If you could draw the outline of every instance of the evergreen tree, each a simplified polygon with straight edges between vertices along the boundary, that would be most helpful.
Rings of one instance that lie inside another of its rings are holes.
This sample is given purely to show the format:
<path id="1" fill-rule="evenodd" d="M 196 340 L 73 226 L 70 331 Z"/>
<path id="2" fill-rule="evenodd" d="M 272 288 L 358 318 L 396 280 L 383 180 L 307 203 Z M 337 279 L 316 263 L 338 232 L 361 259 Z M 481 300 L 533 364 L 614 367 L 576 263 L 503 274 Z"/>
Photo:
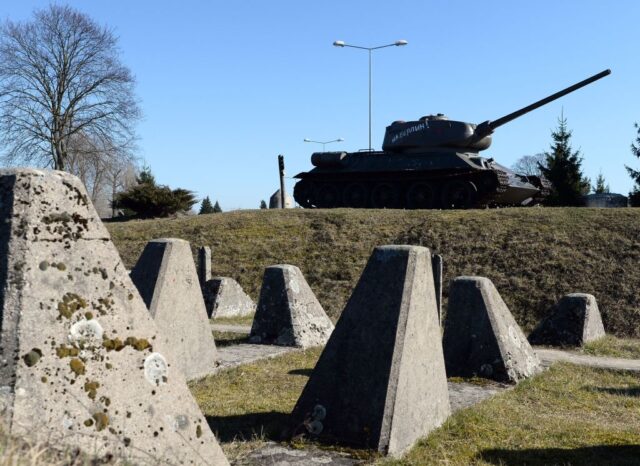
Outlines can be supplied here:
<path id="1" fill-rule="evenodd" d="M 148 184 L 154 186 L 156 185 L 156 183 L 154 175 L 153 175 L 149 166 L 145 165 L 142 169 L 138 176 L 136 178 L 138 184 Z"/>
<path id="2" fill-rule="evenodd" d="M 595 194 L 603 194 L 608 193 L 610 192 L 610 188 L 608 184 L 607 185 L 604 177 L 602 173 L 599 173 L 598 177 L 596 179 L 596 183 L 592 188 Z"/>
<path id="3" fill-rule="evenodd" d="M 552 134 L 551 152 L 545 152 L 545 163 L 539 165 L 542 175 L 552 184 L 552 191 L 546 201 L 547 205 L 560 206 L 579 206 L 584 204 L 583 197 L 590 189 L 590 180 L 581 173 L 581 165 L 582 159 L 578 150 L 573 151 L 570 142 L 572 132 L 567 127 L 567 120 L 561 115 L 558 127 Z"/>
<path id="4" fill-rule="evenodd" d="M 215 204 L 213 208 L 213 212 L 216 213 L 221 213 L 222 211 L 222 210 L 220 206 L 218 201 L 216 200 Z"/>
<path id="5" fill-rule="evenodd" d="M 266 209 L 268 208 L 265 200 L 261 200 L 260 205 L 260 209 Z"/>
<path id="6" fill-rule="evenodd" d="M 208 196 L 203 199 L 200 209 L 199 214 L 198 215 L 215 213 L 214 207 L 213 206 Z"/>
<path id="7" fill-rule="evenodd" d="M 172 190 L 167 186 L 161 185 L 157 185 L 149 167 L 145 167 L 137 178 L 138 184 L 126 191 L 117 194 L 112 201 L 112 205 L 114 209 L 121 209 L 131 212 L 137 217 L 143 218 L 166 217 L 174 214 L 180 212 L 188 211 L 197 201 L 193 192 L 185 189 L 179 188 Z"/>
<path id="8" fill-rule="evenodd" d="M 640 207 L 640 170 L 635 170 L 630 167 L 625 165 L 625 167 L 631 177 L 634 181 L 634 186 L 632 190 L 629 194 L 629 198 L 631 206 Z M 640 127 L 637 122 L 634 125 L 637 131 L 636 139 L 631 145 L 632 154 L 640 159 Z"/>

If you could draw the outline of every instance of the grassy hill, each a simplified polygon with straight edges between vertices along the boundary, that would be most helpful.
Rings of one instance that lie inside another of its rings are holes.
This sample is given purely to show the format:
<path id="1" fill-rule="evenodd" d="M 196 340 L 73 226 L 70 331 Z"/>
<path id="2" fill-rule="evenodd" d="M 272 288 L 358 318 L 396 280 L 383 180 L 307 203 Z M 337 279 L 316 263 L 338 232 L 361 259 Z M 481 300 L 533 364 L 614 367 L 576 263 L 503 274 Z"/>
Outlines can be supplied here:
<path id="1" fill-rule="evenodd" d="M 514 209 L 453 211 L 356 210 L 350 209 L 322 210 L 256 210 L 171 219 L 111 223 L 107 225 L 126 265 L 132 268 L 148 240 L 163 237 L 177 237 L 190 241 L 194 252 L 197 246 L 207 245 L 212 248 L 213 274 L 234 277 L 254 299 L 258 297 L 264 266 L 286 262 L 300 267 L 324 308 L 334 320 L 338 317 L 359 277 L 374 245 L 403 244 L 423 245 L 445 256 L 445 305 L 448 280 L 460 275 L 483 275 L 492 280 L 522 327 L 528 332 L 547 313 L 549 306 L 567 292 L 593 293 L 598 300 L 606 330 L 619 336 L 640 336 L 640 209 L 525 208 Z"/>

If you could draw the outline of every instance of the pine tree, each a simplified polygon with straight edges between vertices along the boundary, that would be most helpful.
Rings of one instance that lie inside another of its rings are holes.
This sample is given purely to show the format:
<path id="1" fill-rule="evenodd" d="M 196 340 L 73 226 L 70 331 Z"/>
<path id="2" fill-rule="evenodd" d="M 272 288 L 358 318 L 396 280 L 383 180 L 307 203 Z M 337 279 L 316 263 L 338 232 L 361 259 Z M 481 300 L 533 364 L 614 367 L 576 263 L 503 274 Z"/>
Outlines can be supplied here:
<path id="1" fill-rule="evenodd" d="M 221 213 L 222 211 L 222 210 L 220 206 L 218 201 L 216 200 L 215 204 L 213 208 L 213 212 L 216 213 Z"/>
<path id="2" fill-rule="evenodd" d="M 136 179 L 139 185 L 140 184 L 148 184 L 154 186 L 156 185 L 156 183 L 154 175 L 153 175 L 149 166 L 145 165 L 139 174 Z"/>
<path id="3" fill-rule="evenodd" d="M 182 188 L 177 188 L 173 190 L 167 186 L 161 185 L 157 185 L 149 167 L 145 167 L 137 177 L 138 184 L 123 192 L 117 194 L 112 201 L 112 207 L 116 209 L 122 209 L 140 218 L 166 217 L 180 212 L 189 211 L 193 205 L 197 202 L 193 192 Z"/>
<path id="4" fill-rule="evenodd" d="M 552 191 L 546 201 L 547 205 L 560 206 L 579 206 L 584 205 L 583 195 L 587 194 L 590 189 L 590 180 L 581 173 L 581 165 L 582 159 L 578 150 L 572 151 L 570 140 L 572 133 L 567 127 L 567 121 L 562 115 L 558 120 L 559 126 L 552 134 L 551 152 L 545 152 L 545 163 L 540 165 L 540 169 L 543 175 L 552 185 Z"/>
<path id="5" fill-rule="evenodd" d="M 261 200 L 260 205 L 260 209 L 266 209 L 268 208 L 265 200 Z"/>
<path id="6" fill-rule="evenodd" d="M 606 194 L 610 192 L 610 188 L 608 184 L 607 185 L 604 177 L 602 173 L 599 173 L 598 177 L 596 179 L 596 183 L 592 188 L 595 194 Z"/>
<path id="7" fill-rule="evenodd" d="M 640 207 L 640 170 L 635 170 L 630 167 L 625 165 L 625 167 L 631 177 L 634 181 L 634 186 L 632 190 L 629 194 L 629 199 L 631 206 Z M 631 145 L 631 151 L 634 156 L 640 158 L 640 126 L 637 122 L 634 125 L 637 131 L 636 139 Z"/>
<path id="8" fill-rule="evenodd" d="M 201 206 L 199 211 L 199 215 L 215 213 L 214 207 L 213 206 L 208 196 L 202 200 Z"/>

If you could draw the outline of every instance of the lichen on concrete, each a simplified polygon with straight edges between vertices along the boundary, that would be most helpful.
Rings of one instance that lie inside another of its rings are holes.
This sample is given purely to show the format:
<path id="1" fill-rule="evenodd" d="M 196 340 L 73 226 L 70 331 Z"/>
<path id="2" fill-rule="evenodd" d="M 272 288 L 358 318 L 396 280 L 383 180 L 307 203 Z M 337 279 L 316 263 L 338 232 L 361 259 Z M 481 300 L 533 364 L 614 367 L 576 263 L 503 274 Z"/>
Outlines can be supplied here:
<path id="1" fill-rule="evenodd" d="M 61 172 L 30 170 L 0 170 L 0 303 L 2 307 L 0 380 L 7 381 L 0 394 L 1 421 L 8 434 L 34 443 L 47 442 L 64 447 L 77 448 L 98 456 L 123 456 L 129 463 L 147 465 L 162 462 L 170 464 L 228 464 L 173 360 L 144 304 L 128 276 L 116 250 L 77 178 Z M 165 365 L 171 376 L 154 385 L 145 378 L 144 361 L 154 351 L 165 356 Z M 185 416 L 192 429 L 179 435 L 163 427 L 167 416 Z M 196 425 L 203 425 L 202 437 L 196 438 Z"/>
<path id="2" fill-rule="evenodd" d="M 183 240 L 171 238 L 149 241 L 130 275 L 145 302 L 149 311 L 160 331 L 158 337 L 162 340 L 181 371 L 190 380 L 210 374 L 215 370 L 217 358 L 215 342 L 210 330 L 203 297 L 189 243 Z"/>

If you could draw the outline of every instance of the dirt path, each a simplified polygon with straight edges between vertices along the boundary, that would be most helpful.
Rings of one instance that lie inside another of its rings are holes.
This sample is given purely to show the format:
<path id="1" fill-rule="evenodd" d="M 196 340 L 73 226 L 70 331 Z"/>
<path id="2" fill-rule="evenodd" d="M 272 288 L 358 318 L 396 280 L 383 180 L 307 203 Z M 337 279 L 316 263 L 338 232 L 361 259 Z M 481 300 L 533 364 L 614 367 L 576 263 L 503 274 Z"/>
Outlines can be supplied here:
<path id="1" fill-rule="evenodd" d="M 544 366 L 549 366 L 555 362 L 565 362 L 597 368 L 634 371 L 640 371 L 640 360 L 634 359 L 629 359 L 606 357 L 591 356 L 563 350 L 544 348 L 535 348 L 535 351 Z"/>
<path id="2" fill-rule="evenodd" d="M 217 348 L 219 363 L 218 370 L 227 369 L 241 365 L 255 362 L 259 360 L 272 358 L 293 351 L 299 351 L 299 348 L 270 345 L 250 344 L 233 345 Z"/>

